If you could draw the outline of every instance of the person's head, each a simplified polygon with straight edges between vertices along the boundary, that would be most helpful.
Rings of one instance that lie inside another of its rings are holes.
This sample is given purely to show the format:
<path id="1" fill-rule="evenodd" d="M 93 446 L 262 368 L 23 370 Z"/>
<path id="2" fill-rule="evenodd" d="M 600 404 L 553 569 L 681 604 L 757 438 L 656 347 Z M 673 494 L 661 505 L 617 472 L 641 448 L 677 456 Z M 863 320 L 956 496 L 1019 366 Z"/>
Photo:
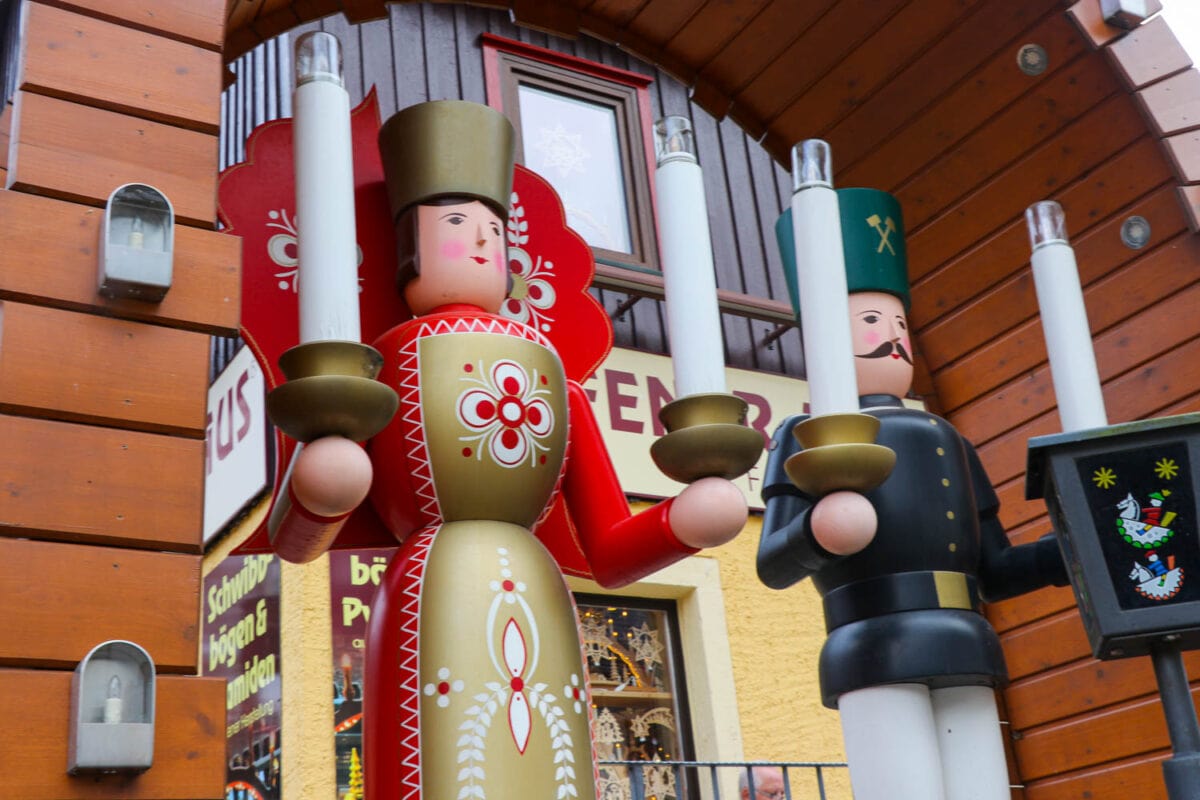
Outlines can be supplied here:
<path id="1" fill-rule="evenodd" d="M 503 233 L 504 220 L 491 206 L 471 197 L 443 197 L 413 206 L 402 213 L 396 224 L 399 286 L 412 313 L 419 316 L 448 303 L 467 303 L 493 313 L 498 311 L 507 293 L 508 272 Z"/>
<path id="2" fill-rule="evenodd" d="M 884 394 L 904 397 L 911 387 L 913 375 L 912 349 L 903 302 L 896 295 L 879 291 L 855 292 L 849 298 L 852 344 L 859 395 Z"/>
<path id="3" fill-rule="evenodd" d="M 754 788 L 753 794 L 750 787 L 750 770 L 745 769 L 739 770 L 739 794 L 740 800 L 784 800 L 785 794 L 783 774 L 781 768 L 773 766 L 757 766 L 752 768 Z"/>

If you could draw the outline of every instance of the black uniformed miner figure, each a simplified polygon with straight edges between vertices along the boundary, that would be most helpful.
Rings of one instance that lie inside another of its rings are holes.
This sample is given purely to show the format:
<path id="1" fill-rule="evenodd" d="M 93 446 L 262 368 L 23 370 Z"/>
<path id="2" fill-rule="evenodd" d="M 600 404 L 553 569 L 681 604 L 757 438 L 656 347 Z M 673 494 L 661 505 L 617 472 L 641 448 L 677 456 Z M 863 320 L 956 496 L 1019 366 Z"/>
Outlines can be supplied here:
<path id="1" fill-rule="evenodd" d="M 877 443 L 893 449 L 898 459 L 888 479 L 865 495 L 876 513 L 862 511 L 862 496 L 838 491 L 820 498 L 805 495 L 788 479 L 783 463 L 801 448 L 791 430 L 804 417 L 789 417 L 775 432 L 764 485 L 765 513 L 757 565 L 762 582 L 779 590 L 810 576 L 823 601 L 828 637 L 820 653 L 819 674 L 823 704 L 839 710 L 855 799 L 865 800 L 1009 800 L 1008 777 L 994 692 L 1008 680 L 999 638 L 980 612 L 980 598 L 991 602 L 1050 585 L 1065 585 L 1068 579 L 1052 535 L 1030 544 L 1011 547 L 998 518 L 998 500 L 973 447 L 943 418 L 901 404 L 912 385 L 913 356 L 906 318 L 909 296 L 900 206 L 890 194 L 870 189 L 838 190 L 857 381 L 862 411 L 881 420 Z M 786 263 L 794 260 L 790 211 L 776 228 Z"/>

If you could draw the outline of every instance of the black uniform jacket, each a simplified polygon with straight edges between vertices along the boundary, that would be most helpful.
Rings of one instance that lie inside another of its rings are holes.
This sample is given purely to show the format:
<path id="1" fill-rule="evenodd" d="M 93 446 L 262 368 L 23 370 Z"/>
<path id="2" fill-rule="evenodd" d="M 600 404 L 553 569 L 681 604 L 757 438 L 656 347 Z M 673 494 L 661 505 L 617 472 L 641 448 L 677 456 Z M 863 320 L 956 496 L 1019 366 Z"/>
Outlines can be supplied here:
<path id="1" fill-rule="evenodd" d="M 820 682 L 824 705 L 835 708 L 840 694 L 866 687 L 894 683 L 920 683 L 935 688 L 959 685 L 1002 685 L 1008 680 L 998 637 L 979 611 L 979 599 L 998 600 L 1051 584 L 1066 585 L 1067 577 L 1055 540 L 1049 535 L 1034 543 L 1012 547 L 997 517 L 998 500 L 974 449 L 947 421 L 926 412 L 907 408 L 894 396 L 862 397 L 863 410 L 881 420 L 877 442 L 896 451 L 896 466 L 885 482 L 867 494 L 880 520 L 875 539 L 861 552 L 842 558 L 824 551 L 812 537 L 808 514 L 816 500 L 801 493 L 787 477 L 783 463 L 801 448 L 791 430 L 804 416 L 789 417 L 775 432 L 764 483 L 765 514 L 757 562 L 760 579 L 771 588 L 783 588 L 810 576 L 824 604 L 828 636 L 820 656 Z"/>

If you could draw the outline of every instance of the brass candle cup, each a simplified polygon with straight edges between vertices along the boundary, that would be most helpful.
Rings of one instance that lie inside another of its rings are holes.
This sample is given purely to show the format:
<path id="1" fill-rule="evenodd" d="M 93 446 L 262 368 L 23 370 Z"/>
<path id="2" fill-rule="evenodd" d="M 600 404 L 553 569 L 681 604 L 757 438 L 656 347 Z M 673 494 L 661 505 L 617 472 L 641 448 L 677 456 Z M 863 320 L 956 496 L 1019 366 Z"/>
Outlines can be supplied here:
<path id="1" fill-rule="evenodd" d="M 880 424 L 878 419 L 867 414 L 853 413 L 818 415 L 796 425 L 792 433 L 804 449 L 787 459 L 784 466 L 791 481 L 807 495 L 821 497 L 833 491 L 846 490 L 864 493 L 879 486 L 891 474 L 897 455 L 889 448 L 875 443 Z"/>
<path id="2" fill-rule="evenodd" d="M 651 445 L 651 457 L 661 472 L 676 481 L 689 484 L 703 477 L 736 478 L 748 472 L 758 460 L 765 445 L 761 433 L 746 426 L 747 402 L 731 394 L 710 393 L 691 395 L 671 401 L 660 410 L 658 417 L 668 432 Z"/>
<path id="3" fill-rule="evenodd" d="M 390 421 L 398 406 L 398 397 L 394 389 L 375 380 L 383 364 L 382 354 L 370 346 L 353 341 L 316 341 L 292 347 L 280 356 L 279 363 L 288 381 L 268 393 L 267 410 L 271 421 L 287 435 L 301 442 L 310 442 L 323 436 L 340 435 L 357 442 L 365 441 L 383 429 Z"/>

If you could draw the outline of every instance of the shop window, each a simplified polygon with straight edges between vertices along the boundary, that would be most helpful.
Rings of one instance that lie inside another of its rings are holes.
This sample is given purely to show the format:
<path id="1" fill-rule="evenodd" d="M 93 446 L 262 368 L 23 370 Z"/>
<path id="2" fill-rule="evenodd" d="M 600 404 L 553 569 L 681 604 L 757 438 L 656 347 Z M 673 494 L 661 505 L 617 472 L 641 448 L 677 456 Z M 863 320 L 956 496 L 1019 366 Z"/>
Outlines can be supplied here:
<path id="1" fill-rule="evenodd" d="M 606 800 L 622 800 L 633 797 L 630 769 L 639 770 L 645 796 L 665 800 L 694 797 L 684 770 L 673 769 L 667 762 L 690 760 L 693 753 L 677 619 L 673 603 L 650 600 L 579 595 L 577 601 L 593 708 L 593 736 L 599 761 L 652 761 L 642 768 L 601 764 L 600 771 L 600 796 Z"/>
<path id="2" fill-rule="evenodd" d="M 649 114 L 648 77 L 487 34 L 482 35 L 489 104 L 506 114 L 517 130 L 516 160 L 546 178 L 563 200 L 568 224 L 590 244 L 598 262 L 639 272 L 658 272 L 651 185 L 653 144 Z"/>

